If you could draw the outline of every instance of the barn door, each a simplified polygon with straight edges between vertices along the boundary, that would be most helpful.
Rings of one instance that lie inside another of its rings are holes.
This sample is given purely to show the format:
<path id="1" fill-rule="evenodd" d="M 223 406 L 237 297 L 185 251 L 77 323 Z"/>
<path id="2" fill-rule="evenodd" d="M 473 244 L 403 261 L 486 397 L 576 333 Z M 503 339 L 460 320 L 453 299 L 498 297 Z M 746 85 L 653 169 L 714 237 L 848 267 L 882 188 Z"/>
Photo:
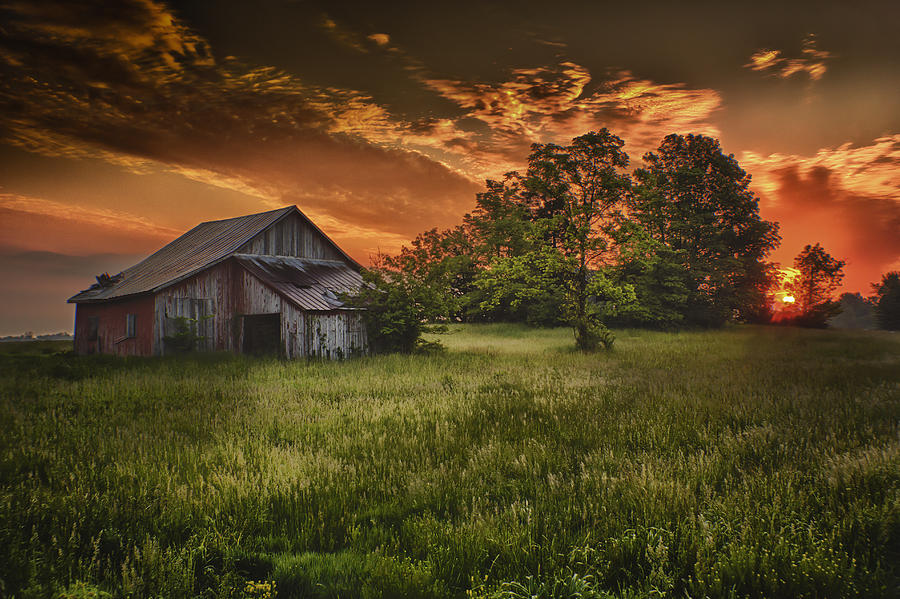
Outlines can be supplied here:
<path id="1" fill-rule="evenodd" d="M 242 352 L 251 355 L 280 355 L 282 343 L 281 334 L 281 314 L 266 314 L 246 315 L 242 316 L 243 326 L 243 335 Z"/>

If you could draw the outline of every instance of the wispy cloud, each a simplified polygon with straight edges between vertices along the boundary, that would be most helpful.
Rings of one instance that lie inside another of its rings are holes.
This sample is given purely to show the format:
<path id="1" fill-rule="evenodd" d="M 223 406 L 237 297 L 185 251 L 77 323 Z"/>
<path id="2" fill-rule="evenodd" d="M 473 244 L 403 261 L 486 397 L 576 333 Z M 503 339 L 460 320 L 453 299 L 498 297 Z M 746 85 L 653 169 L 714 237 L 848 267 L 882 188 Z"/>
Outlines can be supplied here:
<path id="1" fill-rule="evenodd" d="M 395 47 L 391 46 L 391 38 L 389 34 L 376 32 L 367 35 L 354 30 L 337 21 L 331 16 L 324 14 L 319 22 L 319 27 L 326 35 L 339 44 L 360 53 L 367 53 L 377 50 L 397 51 Z"/>
<path id="2" fill-rule="evenodd" d="M 184 232 L 178 230 L 156 225 L 143 216 L 114 210 L 82 207 L 73 211 L 72 206 L 59 202 L 38 198 L 6 193 L 0 193 L 0 209 L 25 213 L 40 217 L 63 219 L 68 221 L 102 226 L 125 233 L 138 233 L 145 236 L 154 237 L 162 239 L 170 239 Z"/>
<path id="3" fill-rule="evenodd" d="M 335 20 L 325 14 L 320 21 L 320 28 L 333 39 L 341 44 L 358 52 L 364 53 L 368 51 L 364 43 L 364 38 L 358 35 L 354 32 L 339 25 Z"/>
<path id="4" fill-rule="evenodd" d="M 387 46 L 390 42 L 390 37 L 388 34 L 380 33 L 374 33 L 367 36 L 367 38 L 375 43 L 380 46 Z"/>
<path id="5" fill-rule="evenodd" d="M 833 181 L 842 188 L 857 194 L 883 198 L 900 202 L 900 133 L 878 138 L 867 145 L 854 145 L 849 142 L 836 147 L 821 149 L 811 156 L 778 153 L 764 154 L 749 151 L 743 153 L 741 162 L 754 173 L 754 183 L 757 188 L 770 193 L 776 190 L 779 182 L 773 174 L 787 165 L 795 166 L 803 175 L 815 169 L 824 168 L 833 173 Z"/>
<path id="6" fill-rule="evenodd" d="M 810 34 L 803 41 L 800 57 L 790 58 L 783 56 L 781 50 L 767 49 L 761 49 L 751 55 L 750 60 L 745 67 L 755 71 L 761 71 L 782 78 L 789 78 L 795 75 L 800 75 L 804 74 L 812 80 L 819 80 L 827 71 L 827 61 L 834 56 L 826 51 L 818 49 L 815 34 Z"/>
<path id="7" fill-rule="evenodd" d="M 453 124 L 439 121 L 435 124 L 434 137 L 444 139 L 449 150 L 464 152 L 476 160 L 478 168 L 485 172 L 496 171 L 521 162 L 531 144 L 537 142 L 565 142 L 577 135 L 593 129 L 608 127 L 626 139 L 635 158 L 655 146 L 662 137 L 673 132 L 693 132 L 717 135 L 719 131 L 710 123 L 710 116 L 720 107 L 721 99 L 717 92 L 710 89 L 692 89 L 682 84 L 661 84 L 639 78 L 627 71 L 612 72 L 595 82 L 587 68 L 567 60 L 555 66 L 513 70 L 507 80 L 497 83 L 482 83 L 443 79 L 425 79 L 425 84 L 463 109 L 466 113 Z M 475 122 L 476 126 L 466 126 L 466 121 Z"/>
<path id="8" fill-rule="evenodd" d="M 73 254 L 109 252 L 113 248 L 118 252 L 133 254 L 148 254 L 179 235 L 184 231 L 158 226 L 142 216 L 117 211 L 79 207 L 34 197 L 3 193 L 0 197 L 0 237 L 3 247 L 34 251 L 41 250 Z"/>

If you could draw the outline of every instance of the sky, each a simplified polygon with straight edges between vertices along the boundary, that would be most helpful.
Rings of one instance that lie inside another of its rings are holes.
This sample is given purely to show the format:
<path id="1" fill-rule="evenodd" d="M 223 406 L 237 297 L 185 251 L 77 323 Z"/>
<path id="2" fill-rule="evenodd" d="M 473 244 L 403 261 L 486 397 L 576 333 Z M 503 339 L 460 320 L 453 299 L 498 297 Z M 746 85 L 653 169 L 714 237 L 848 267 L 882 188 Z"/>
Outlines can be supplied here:
<path id="1" fill-rule="evenodd" d="M 376 252 L 393 253 L 423 230 L 458 225 L 487 179 L 524 167 L 531 143 L 566 143 L 575 136 L 605 127 L 624 139 L 633 169 L 669 133 L 714 135 L 752 177 L 763 218 L 780 222 L 783 244 L 770 258 L 788 266 L 805 244 L 821 243 L 830 254 L 847 262 L 843 291 L 869 293 L 882 274 L 900 266 L 900 2 L 549 2 L 353 2 L 288 0 L 163 2 L 155 0 L 0 0 L 0 302 L 0 335 L 71 330 L 74 311 L 64 300 L 92 283 L 95 274 L 125 269 L 198 223 L 296 204 L 354 258 L 364 263 Z"/>

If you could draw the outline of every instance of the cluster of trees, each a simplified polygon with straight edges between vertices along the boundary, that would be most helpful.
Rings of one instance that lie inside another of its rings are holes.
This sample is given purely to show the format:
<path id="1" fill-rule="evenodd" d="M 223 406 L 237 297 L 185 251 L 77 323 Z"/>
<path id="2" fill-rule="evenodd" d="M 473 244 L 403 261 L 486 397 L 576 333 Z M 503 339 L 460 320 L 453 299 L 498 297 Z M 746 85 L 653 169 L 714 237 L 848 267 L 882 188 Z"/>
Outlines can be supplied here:
<path id="1" fill-rule="evenodd" d="M 900 330 L 900 272 L 894 271 L 884 274 L 880 283 L 872 284 L 873 295 L 865 297 L 860 293 L 843 293 L 836 302 L 832 297 L 843 281 L 845 261 L 836 259 L 827 253 L 817 242 L 815 245 L 807 245 L 794 260 L 795 277 L 787 284 L 782 281 L 780 295 L 790 297 L 792 303 L 779 312 L 775 320 L 782 324 L 822 328 L 829 326 L 840 328 Z"/>
<path id="2" fill-rule="evenodd" d="M 425 231 L 396 256 L 381 256 L 366 276 L 381 291 L 367 290 L 358 303 L 369 308 L 369 331 L 374 343 L 407 350 L 413 348 L 423 321 L 515 321 L 538 325 L 571 325 L 578 348 L 588 350 L 614 343 L 609 324 L 664 328 L 683 326 L 717 326 L 731 320 L 761 322 L 771 318 L 771 287 L 776 266 L 765 260 L 780 242 L 777 224 L 760 218 L 757 198 L 749 189 L 750 177 L 732 156 L 723 153 L 717 140 L 703 135 L 671 135 L 643 158 L 645 166 L 630 173 L 623 140 L 604 129 L 574 138 L 570 145 L 533 144 L 525 173 L 509 172 L 499 181 L 487 180 L 485 190 L 476 196 L 476 207 L 455 229 Z M 834 261 L 817 244 L 797 258 L 804 273 L 801 306 L 828 314 L 830 293 L 838 284 L 842 261 Z"/>
<path id="3" fill-rule="evenodd" d="M 892 271 L 883 275 L 881 281 L 873 286 L 873 296 L 865 297 L 859 293 L 845 293 L 840 296 L 839 304 L 841 313 L 829 320 L 829 326 L 840 328 L 900 330 L 900 271 Z"/>

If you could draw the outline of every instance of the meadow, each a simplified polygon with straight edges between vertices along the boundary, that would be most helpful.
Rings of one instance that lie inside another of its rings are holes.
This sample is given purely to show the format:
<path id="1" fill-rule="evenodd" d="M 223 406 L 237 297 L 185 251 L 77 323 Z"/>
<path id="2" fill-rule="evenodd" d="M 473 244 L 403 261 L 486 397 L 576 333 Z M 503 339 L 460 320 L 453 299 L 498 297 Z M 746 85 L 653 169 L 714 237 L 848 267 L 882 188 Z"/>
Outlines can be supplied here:
<path id="1" fill-rule="evenodd" d="M 152 359 L 79 357 L 57 352 L 64 344 L 0 349 L 0 597 L 480 597 L 900 597 L 900 337 L 895 334 L 759 327 L 676 333 L 620 331 L 613 351 L 586 355 L 573 351 L 571 331 L 503 325 L 461 325 L 433 338 L 448 346 L 444 354 L 375 356 L 340 362 L 291 362 L 222 356 Z"/>

